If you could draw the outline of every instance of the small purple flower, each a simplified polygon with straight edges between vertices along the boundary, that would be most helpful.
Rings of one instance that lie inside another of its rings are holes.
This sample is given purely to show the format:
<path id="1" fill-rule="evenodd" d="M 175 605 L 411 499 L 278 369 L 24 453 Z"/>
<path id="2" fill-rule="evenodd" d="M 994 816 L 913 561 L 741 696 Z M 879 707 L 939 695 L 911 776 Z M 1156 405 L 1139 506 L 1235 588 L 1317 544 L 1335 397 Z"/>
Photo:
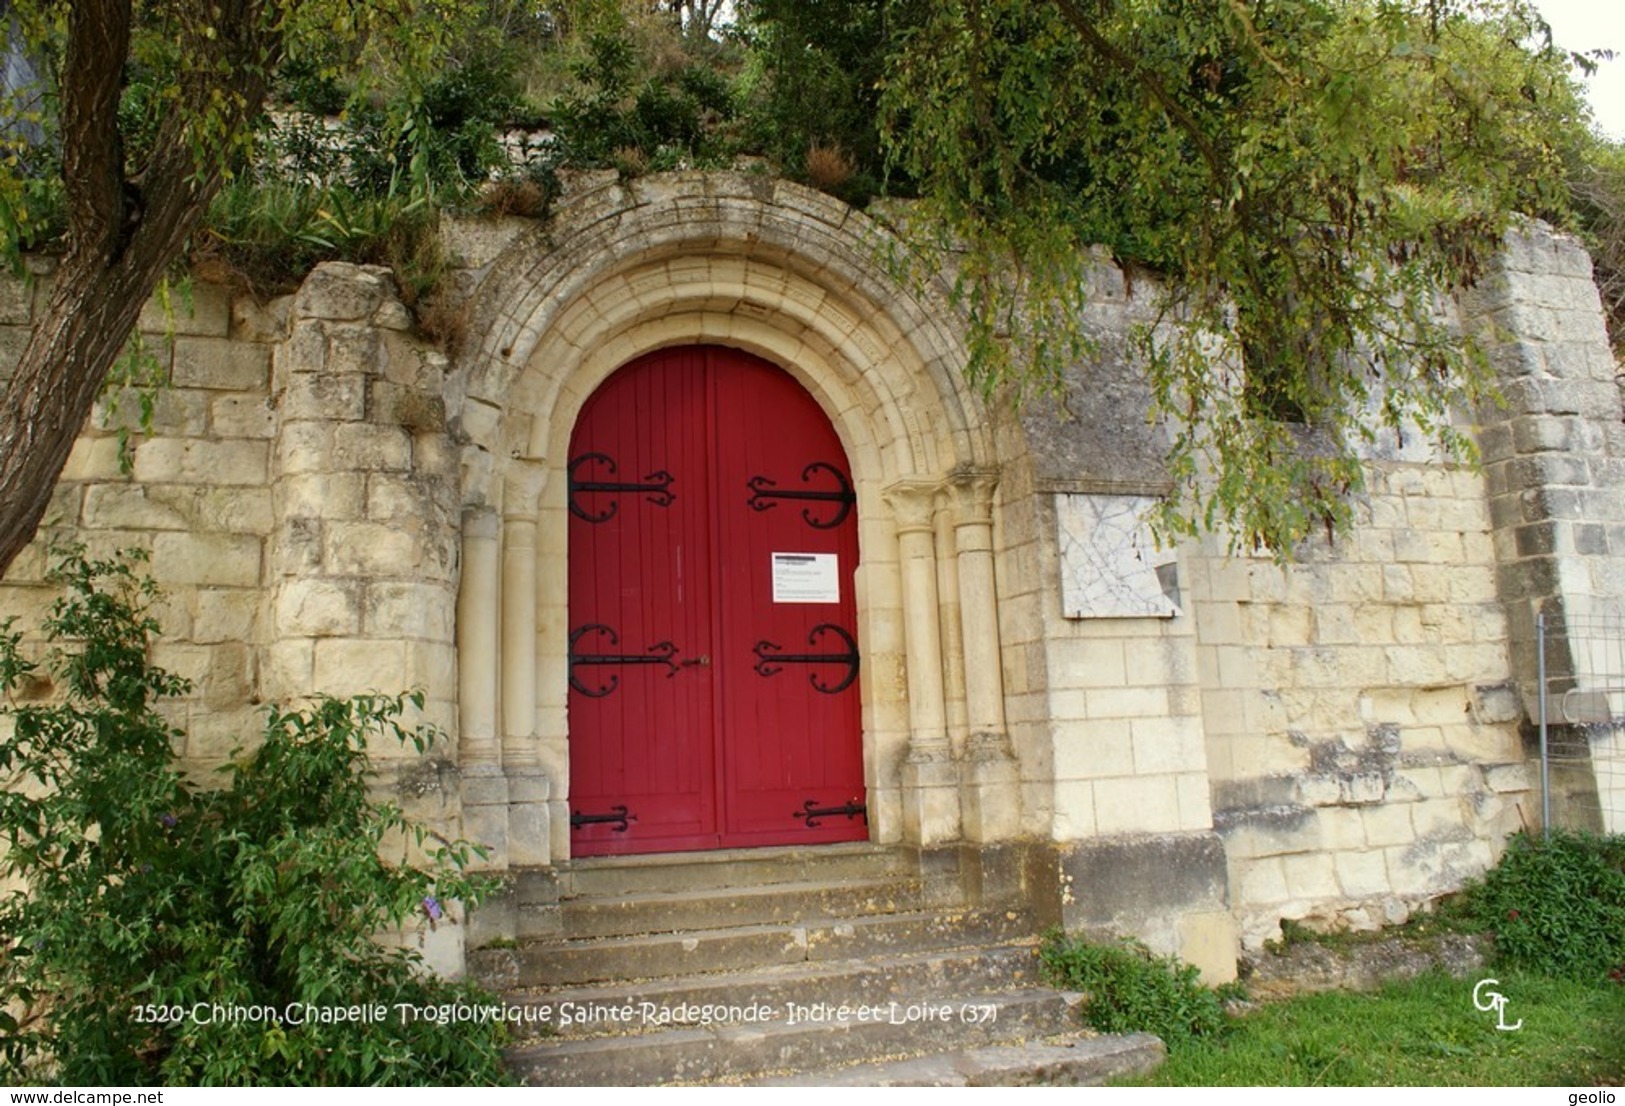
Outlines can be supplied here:
<path id="1" fill-rule="evenodd" d="M 171 813 L 166 813 L 160 816 L 160 822 L 167 828 L 173 828 L 177 826 L 179 819 Z"/>
<path id="2" fill-rule="evenodd" d="M 443 910 L 437 899 L 433 896 L 426 896 L 422 901 L 422 906 L 429 920 L 433 921 L 437 921 L 441 919 L 443 915 Z"/>

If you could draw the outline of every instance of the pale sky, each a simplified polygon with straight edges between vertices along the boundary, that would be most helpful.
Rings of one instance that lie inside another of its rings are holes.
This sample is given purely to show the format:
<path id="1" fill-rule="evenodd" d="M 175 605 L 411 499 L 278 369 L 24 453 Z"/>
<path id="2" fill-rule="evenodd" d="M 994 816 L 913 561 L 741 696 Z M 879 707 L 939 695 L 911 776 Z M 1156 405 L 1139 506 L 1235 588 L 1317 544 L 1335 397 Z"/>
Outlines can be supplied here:
<path id="1" fill-rule="evenodd" d="M 1613 60 L 1602 62 L 1596 75 L 1587 82 L 1588 94 L 1598 126 L 1613 139 L 1625 140 L 1625 4 L 1617 0 L 1535 0 L 1552 29 L 1555 43 L 1570 50 L 1612 49 L 1616 55 Z"/>

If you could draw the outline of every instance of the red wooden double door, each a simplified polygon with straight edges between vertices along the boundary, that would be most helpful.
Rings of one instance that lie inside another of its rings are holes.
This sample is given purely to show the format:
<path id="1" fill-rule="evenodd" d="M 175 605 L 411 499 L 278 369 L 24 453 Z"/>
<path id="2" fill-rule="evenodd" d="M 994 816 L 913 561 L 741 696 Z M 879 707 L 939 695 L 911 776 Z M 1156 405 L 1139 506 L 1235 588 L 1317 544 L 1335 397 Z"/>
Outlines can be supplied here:
<path id="1" fill-rule="evenodd" d="M 792 377 L 759 358 L 724 347 L 687 347 L 648 354 L 615 372 L 587 402 L 575 427 L 568 460 L 570 804 L 574 855 L 635 853 L 866 839 L 853 575 L 858 551 L 855 496 L 845 455 L 827 417 Z"/>

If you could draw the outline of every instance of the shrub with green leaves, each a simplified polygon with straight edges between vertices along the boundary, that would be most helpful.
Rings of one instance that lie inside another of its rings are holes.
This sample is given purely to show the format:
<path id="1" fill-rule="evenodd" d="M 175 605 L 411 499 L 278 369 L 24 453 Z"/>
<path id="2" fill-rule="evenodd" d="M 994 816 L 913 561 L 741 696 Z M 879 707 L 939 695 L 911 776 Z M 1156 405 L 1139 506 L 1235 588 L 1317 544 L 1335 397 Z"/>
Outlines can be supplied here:
<path id="1" fill-rule="evenodd" d="M 262 744 L 231 765 L 228 788 L 197 789 L 176 769 L 172 749 L 178 735 L 156 707 L 185 691 L 186 683 L 149 663 L 154 587 L 125 558 L 96 562 L 76 553 L 62 559 L 55 576 L 67 588 L 44 627 L 56 647 L 43 667 L 60 691 L 57 702 L 15 703 L 9 696 L 26 678 L 36 690 L 41 682 L 9 623 L 0 628 L 0 776 L 0 876 L 13 885 L 0 901 L 0 1079 L 81 1085 L 490 1083 L 501 1081 L 502 1020 L 453 1020 L 440 1011 L 490 1003 L 474 988 L 433 978 L 414 949 L 386 947 L 375 939 L 384 931 L 449 924 L 453 902 L 474 903 L 480 886 L 462 870 L 476 850 L 464 842 L 439 842 L 367 791 L 368 742 L 383 733 L 424 752 L 438 735 L 407 720 L 420 695 L 320 699 L 305 709 L 269 711 Z M 410 846 L 429 859 L 420 865 L 385 860 Z"/>
<path id="2" fill-rule="evenodd" d="M 1125 939 L 1113 944 L 1099 944 L 1055 931 L 1047 935 L 1039 954 L 1046 977 L 1053 985 L 1084 993 L 1083 1016 L 1089 1025 L 1103 1032 L 1147 1031 L 1161 1037 L 1170 1050 L 1191 1039 L 1211 1035 L 1223 1028 L 1225 1018 L 1219 994 L 1200 983 L 1198 969 L 1171 957 L 1157 957 L 1137 941 Z"/>
<path id="3" fill-rule="evenodd" d="M 1497 963 L 1562 978 L 1592 980 L 1625 978 L 1625 836 L 1605 837 L 1553 829 L 1546 840 L 1522 833 L 1512 838 L 1499 864 L 1467 892 L 1467 908 L 1477 923 L 1494 934 Z"/>

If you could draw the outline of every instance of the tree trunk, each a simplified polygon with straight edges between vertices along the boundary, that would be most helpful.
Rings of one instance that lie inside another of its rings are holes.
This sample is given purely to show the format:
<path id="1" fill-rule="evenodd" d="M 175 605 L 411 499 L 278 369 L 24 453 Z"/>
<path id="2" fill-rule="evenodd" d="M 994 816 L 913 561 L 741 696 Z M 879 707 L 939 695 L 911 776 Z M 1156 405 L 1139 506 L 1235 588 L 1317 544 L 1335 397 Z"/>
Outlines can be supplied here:
<path id="1" fill-rule="evenodd" d="M 197 59 L 182 79 L 181 99 L 161 124 L 152 156 L 134 184 L 127 182 L 117 112 L 131 29 L 131 0 L 75 0 L 70 9 L 68 46 L 61 87 L 63 171 L 68 211 L 68 244 L 47 303 L 0 398 L 0 576 L 33 537 L 75 441 L 142 308 L 166 270 L 181 253 L 220 186 L 231 143 L 261 108 L 278 44 L 274 31 L 264 28 L 262 0 L 230 0 L 194 14 L 194 21 L 182 29 L 184 56 Z M 212 149 L 199 164 L 198 146 Z"/>

